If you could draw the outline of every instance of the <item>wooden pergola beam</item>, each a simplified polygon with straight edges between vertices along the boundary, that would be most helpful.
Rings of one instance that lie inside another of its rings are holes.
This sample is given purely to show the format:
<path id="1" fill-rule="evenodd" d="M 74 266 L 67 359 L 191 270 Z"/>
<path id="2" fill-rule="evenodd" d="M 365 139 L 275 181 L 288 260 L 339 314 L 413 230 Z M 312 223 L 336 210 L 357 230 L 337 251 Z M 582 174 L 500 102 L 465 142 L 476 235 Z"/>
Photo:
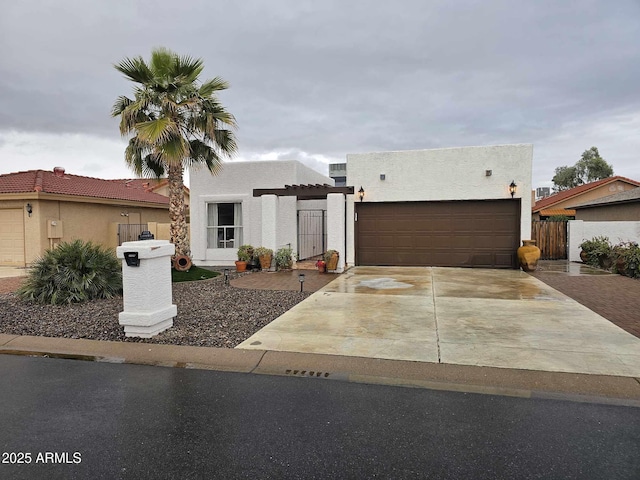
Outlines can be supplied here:
<path id="1" fill-rule="evenodd" d="M 326 184 L 307 185 L 287 185 L 283 188 L 261 189 L 253 189 L 253 197 L 259 197 L 263 195 L 292 196 L 296 196 L 300 200 L 323 199 L 327 198 L 327 195 L 333 193 L 350 194 L 354 194 L 354 187 L 350 186 L 340 187 L 336 187 Z"/>

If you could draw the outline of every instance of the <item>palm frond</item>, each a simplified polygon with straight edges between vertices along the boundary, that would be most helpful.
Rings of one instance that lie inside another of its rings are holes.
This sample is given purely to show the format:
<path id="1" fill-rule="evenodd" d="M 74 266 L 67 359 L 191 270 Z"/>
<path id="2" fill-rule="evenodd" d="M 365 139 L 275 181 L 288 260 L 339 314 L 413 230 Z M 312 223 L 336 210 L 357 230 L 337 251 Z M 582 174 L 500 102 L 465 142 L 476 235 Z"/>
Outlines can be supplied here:
<path id="1" fill-rule="evenodd" d="M 204 67 L 203 60 L 191 57 L 192 56 L 176 56 L 174 59 L 174 68 L 173 73 L 175 77 L 180 78 L 182 84 L 193 84 L 198 78 Z"/>
<path id="2" fill-rule="evenodd" d="M 115 68 L 126 76 L 130 80 L 141 84 L 145 84 L 149 82 L 153 79 L 153 74 L 141 56 L 131 58 L 126 58 L 118 64 L 113 65 Z"/>
<path id="3" fill-rule="evenodd" d="M 166 117 L 161 117 L 154 120 L 146 121 L 136 124 L 137 135 L 140 140 L 148 144 L 158 145 L 168 141 L 178 133 L 178 128 L 172 118 Z"/>
<path id="4" fill-rule="evenodd" d="M 222 168 L 223 162 L 222 160 L 215 150 L 204 142 L 197 140 L 190 140 L 190 155 L 185 161 L 185 167 L 201 164 L 205 165 L 210 172 L 214 174 L 218 173 Z"/>
<path id="5" fill-rule="evenodd" d="M 161 156 L 156 154 L 149 154 L 144 159 L 144 167 L 142 173 L 143 176 L 147 177 L 162 178 L 166 172 L 166 166 L 165 166 Z"/>
<path id="6" fill-rule="evenodd" d="M 200 87 L 198 91 L 199 95 L 204 98 L 210 97 L 215 92 L 227 89 L 230 87 L 230 84 L 226 81 L 219 77 L 214 78 L 203 83 Z"/>
<path id="7" fill-rule="evenodd" d="M 119 96 L 113 106 L 111 112 L 112 117 L 116 117 L 124 112 L 126 108 L 130 106 L 134 101 L 125 96 Z"/>

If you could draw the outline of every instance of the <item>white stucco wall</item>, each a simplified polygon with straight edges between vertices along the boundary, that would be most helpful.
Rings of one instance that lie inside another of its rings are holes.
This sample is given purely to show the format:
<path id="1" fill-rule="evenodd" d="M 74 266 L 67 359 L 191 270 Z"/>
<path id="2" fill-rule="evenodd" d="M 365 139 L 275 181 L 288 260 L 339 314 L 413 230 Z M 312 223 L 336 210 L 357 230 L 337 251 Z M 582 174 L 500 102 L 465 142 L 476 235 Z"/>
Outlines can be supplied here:
<path id="1" fill-rule="evenodd" d="M 207 266 L 232 265 L 237 258 L 237 249 L 207 249 L 206 240 L 207 213 L 206 204 L 210 202 L 241 202 L 243 214 L 243 243 L 257 247 L 262 245 L 262 202 L 260 197 L 253 197 L 253 189 L 282 188 L 286 185 L 301 184 L 334 184 L 332 179 L 296 161 L 261 161 L 257 162 L 226 162 L 218 175 L 212 175 L 204 168 L 190 168 L 191 214 L 191 247 L 194 263 Z M 290 242 L 297 243 L 295 209 L 296 201 L 295 197 L 278 197 L 278 226 L 276 240 L 276 249 Z"/>
<path id="2" fill-rule="evenodd" d="M 340 273 L 344 271 L 345 263 L 345 245 L 346 241 L 345 232 L 345 214 L 346 210 L 345 203 L 345 194 L 333 194 L 327 195 L 327 250 L 336 250 L 339 254 L 339 260 L 336 271 Z"/>
<path id="3" fill-rule="evenodd" d="M 589 240 L 597 236 L 601 236 L 608 237 L 612 244 L 616 244 L 622 242 L 635 242 L 640 243 L 640 222 L 628 221 L 613 221 L 609 222 L 597 221 L 592 222 L 579 220 L 573 220 L 568 222 L 568 241 L 569 261 L 580 261 L 580 250 L 579 245 L 585 240 Z"/>
<path id="4" fill-rule="evenodd" d="M 521 203 L 521 239 L 529 239 L 531 234 L 531 199 L 533 147 L 530 143 L 509 145 L 485 146 L 390 152 L 347 154 L 347 185 L 353 186 L 356 192 L 362 187 L 365 191 L 364 202 L 436 201 L 442 200 L 510 199 L 509 186 L 513 180 L 517 185 L 516 197 Z M 348 224 L 347 247 L 347 263 L 354 264 L 354 240 L 353 225 Z M 347 209 L 353 219 L 352 205 Z M 486 170 L 491 170 L 491 176 L 486 175 Z"/>

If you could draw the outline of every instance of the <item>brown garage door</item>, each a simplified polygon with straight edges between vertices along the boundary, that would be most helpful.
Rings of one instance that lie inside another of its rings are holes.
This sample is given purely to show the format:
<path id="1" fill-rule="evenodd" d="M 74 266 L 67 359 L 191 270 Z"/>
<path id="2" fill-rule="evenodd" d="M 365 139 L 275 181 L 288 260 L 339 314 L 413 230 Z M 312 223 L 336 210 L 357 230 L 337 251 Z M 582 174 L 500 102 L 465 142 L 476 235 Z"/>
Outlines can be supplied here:
<path id="1" fill-rule="evenodd" d="M 517 268 L 516 251 L 519 245 L 520 217 L 520 200 L 503 200 L 422 202 L 377 203 L 356 203 L 356 265 L 443 266 L 499 268 Z"/>

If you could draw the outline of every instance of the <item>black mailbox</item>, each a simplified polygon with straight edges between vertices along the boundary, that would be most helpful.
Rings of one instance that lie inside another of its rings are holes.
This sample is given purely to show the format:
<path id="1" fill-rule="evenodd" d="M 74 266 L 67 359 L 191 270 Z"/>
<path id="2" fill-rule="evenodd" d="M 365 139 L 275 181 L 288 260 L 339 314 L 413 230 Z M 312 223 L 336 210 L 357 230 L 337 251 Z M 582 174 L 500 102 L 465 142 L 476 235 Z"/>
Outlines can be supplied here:
<path id="1" fill-rule="evenodd" d="M 140 260 L 138 256 L 138 252 L 124 252 L 124 257 L 127 264 L 127 266 L 134 267 L 138 267 L 140 264 Z"/>
<path id="2" fill-rule="evenodd" d="M 139 240 L 153 240 L 154 238 L 154 236 L 150 231 L 146 230 L 141 232 L 138 237 Z"/>

